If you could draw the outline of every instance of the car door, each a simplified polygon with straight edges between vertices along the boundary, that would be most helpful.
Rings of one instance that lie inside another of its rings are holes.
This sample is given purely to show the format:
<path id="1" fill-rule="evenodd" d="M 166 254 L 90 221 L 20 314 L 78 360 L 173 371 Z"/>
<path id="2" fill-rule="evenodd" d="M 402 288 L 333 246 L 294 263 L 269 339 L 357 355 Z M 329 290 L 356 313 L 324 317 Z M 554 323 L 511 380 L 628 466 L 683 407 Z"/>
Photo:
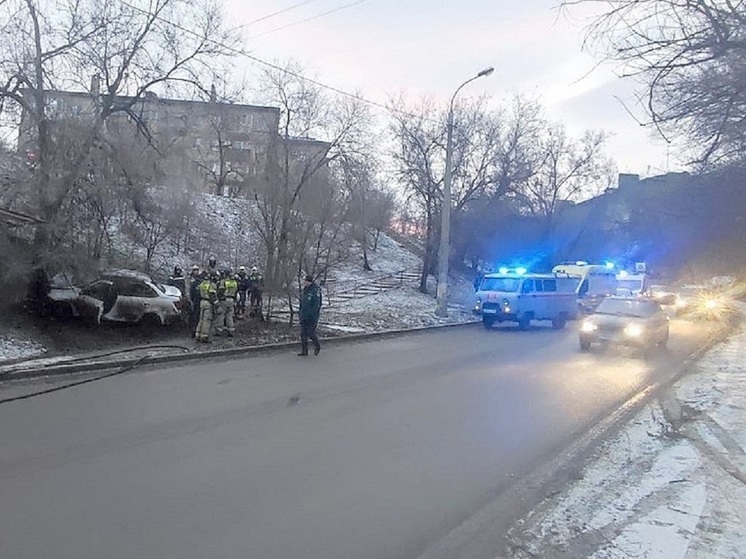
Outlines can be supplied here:
<path id="1" fill-rule="evenodd" d="M 155 293 L 145 284 L 135 280 L 127 280 L 120 283 L 117 287 L 118 296 L 116 304 L 106 316 L 107 319 L 122 322 L 128 322 L 132 323 L 139 322 L 146 312 L 146 302 L 156 296 Z"/>
<path id="2" fill-rule="evenodd" d="M 521 313 L 530 313 L 535 314 L 537 310 L 537 295 L 536 293 L 533 279 L 524 279 L 524 280 L 521 286 L 521 292 L 523 304 L 521 306 Z"/>
<path id="3" fill-rule="evenodd" d="M 112 286 L 111 282 L 104 280 L 99 280 L 90 284 L 82 289 L 76 301 L 76 305 L 79 315 L 85 321 L 100 324 L 106 306 L 105 301 L 107 301 L 111 292 Z"/>

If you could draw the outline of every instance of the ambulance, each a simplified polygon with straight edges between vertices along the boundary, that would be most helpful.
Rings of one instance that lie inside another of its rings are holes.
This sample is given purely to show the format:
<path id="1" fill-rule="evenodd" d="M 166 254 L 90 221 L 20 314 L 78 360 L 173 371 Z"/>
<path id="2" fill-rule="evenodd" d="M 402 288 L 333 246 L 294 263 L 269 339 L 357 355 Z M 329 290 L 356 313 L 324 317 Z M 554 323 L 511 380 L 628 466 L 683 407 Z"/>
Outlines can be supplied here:
<path id="1" fill-rule="evenodd" d="M 632 273 L 622 270 L 617 275 L 617 289 L 623 289 L 628 290 L 632 296 L 641 296 L 647 294 L 650 289 L 649 275 L 642 273 Z"/>
<path id="2" fill-rule="evenodd" d="M 564 328 L 568 320 L 576 319 L 578 312 L 576 293 L 577 279 L 564 274 L 536 274 L 528 273 L 520 269 L 513 271 L 503 269 L 498 273 L 487 274 L 482 278 L 477 291 L 474 312 L 481 315 L 484 327 L 490 330 L 496 322 L 516 322 L 521 330 L 529 329 L 532 320 L 547 320 L 552 322 L 552 326 L 556 329 Z"/>
<path id="3" fill-rule="evenodd" d="M 617 285 L 616 273 L 613 267 L 603 264 L 592 264 L 582 261 L 566 262 L 553 267 L 552 272 L 558 274 L 565 274 L 576 279 L 575 291 L 577 298 L 578 310 L 583 313 L 590 313 L 605 298 L 616 293 Z"/>

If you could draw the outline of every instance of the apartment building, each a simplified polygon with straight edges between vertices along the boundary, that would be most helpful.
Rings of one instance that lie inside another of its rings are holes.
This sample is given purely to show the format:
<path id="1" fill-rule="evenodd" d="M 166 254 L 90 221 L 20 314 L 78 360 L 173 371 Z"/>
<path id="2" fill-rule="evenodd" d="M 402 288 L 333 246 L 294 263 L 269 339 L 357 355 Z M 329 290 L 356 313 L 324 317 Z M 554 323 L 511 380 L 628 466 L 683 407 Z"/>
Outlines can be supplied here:
<path id="1" fill-rule="evenodd" d="M 279 108 L 214 101 L 192 101 L 162 98 L 150 93 L 131 104 L 127 112 L 116 112 L 106 121 L 106 130 L 110 137 L 133 138 L 156 153 L 164 186 L 175 185 L 200 191 L 233 196 L 249 195 L 253 192 L 267 187 L 277 180 L 277 169 L 281 167 L 285 145 L 291 155 L 290 167 L 296 170 L 305 166 L 305 160 L 323 158 L 329 148 L 327 143 L 305 138 L 282 140 L 278 132 L 280 113 Z M 97 112 L 98 95 L 85 92 L 51 91 L 47 93 L 47 115 L 52 122 L 70 121 L 92 118 Z M 19 137 L 19 149 L 33 156 L 35 140 L 29 115 L 23 114 Z M 123 98 L 123 105 L 132 100 Z"/>

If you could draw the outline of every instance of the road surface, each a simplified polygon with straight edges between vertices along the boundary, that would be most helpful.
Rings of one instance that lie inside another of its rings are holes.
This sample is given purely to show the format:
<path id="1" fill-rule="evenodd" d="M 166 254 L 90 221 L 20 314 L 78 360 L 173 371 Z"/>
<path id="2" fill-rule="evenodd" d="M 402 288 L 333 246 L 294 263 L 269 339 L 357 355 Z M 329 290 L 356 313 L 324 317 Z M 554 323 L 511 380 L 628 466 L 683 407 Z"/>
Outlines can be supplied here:
<path id="1" fill-rule="evenodd" d="M 627 351 L 579 353 L 575 324 L 560 332 L 541 326 L 524 333 L 508 327 L 485 331 L 479 325 L 327 347 L 318 357 L 300 358 L 293 352 L 132 372 L 90 384 L 0 406 L 0 558 L 238 558 L 366 559 L 431 557 L 446 553 L 450 557 L 491 557 L 501 549 L 503 531 L 516 512 L 505 508 L 493 513 L 494 527 L 471 540 L 449 542 L 449 534 L 497 499 L 650 380 L 667 375 L 705 338 L 706 327 L 674 322 L 670 350 L 646 361 Z M 0 399 L 30 387 L 1 386 Z"/>

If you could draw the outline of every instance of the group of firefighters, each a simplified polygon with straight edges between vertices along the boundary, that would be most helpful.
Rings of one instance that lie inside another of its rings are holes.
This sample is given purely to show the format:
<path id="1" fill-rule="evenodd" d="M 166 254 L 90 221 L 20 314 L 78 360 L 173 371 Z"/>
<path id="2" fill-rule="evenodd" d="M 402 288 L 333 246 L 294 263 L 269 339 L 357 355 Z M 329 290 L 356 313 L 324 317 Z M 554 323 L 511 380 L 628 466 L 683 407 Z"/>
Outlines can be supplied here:
<path id="1" fill-rule="evenodd" d="M 189 276 L 185 278 L 181 268 L 177 265 L 169 282 L 180 289 L 188 304 L 188 322 L 190 330 L 198 343 L 209 343 L 213 335 L 233 337 L 235 330 L 235 319 L 241 320 L 246 316 L 248 299 L 250 317 L 262 317 L 262 297 L 264 286 L 264 278 L 255 265 L 248 273 L 245 266 L 240 266 L 236 274 L 229 268 L 218 269 L 216 258 L 211 257 L 206 268 L 202 269 L 197 265 L 192 266 Z"/>

